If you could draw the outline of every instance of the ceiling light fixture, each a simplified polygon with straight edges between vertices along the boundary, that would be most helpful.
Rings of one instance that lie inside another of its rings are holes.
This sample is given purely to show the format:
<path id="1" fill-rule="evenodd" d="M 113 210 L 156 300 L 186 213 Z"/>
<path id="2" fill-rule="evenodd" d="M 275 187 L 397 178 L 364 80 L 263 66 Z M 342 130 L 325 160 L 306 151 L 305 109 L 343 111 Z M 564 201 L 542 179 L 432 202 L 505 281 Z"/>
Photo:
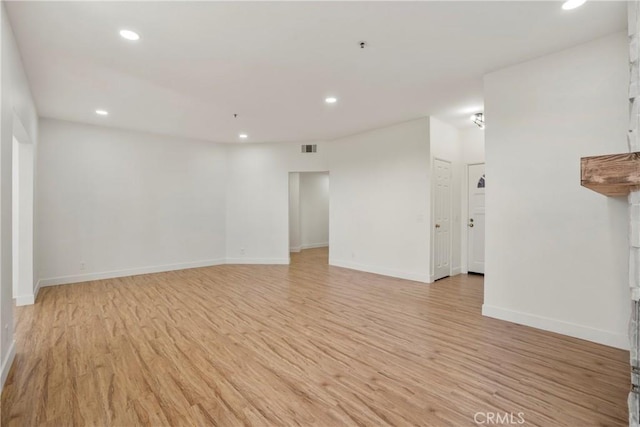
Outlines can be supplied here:
<path id="1" fill-rule="evenodd" d="M 587 0 L 568 0 L 563 3 L 562 8 L 564 10 L 570 10 L 575 9 L 583 5 L 586 1 Z"/>
<path id="2" fill-rule="evenodd" d="M 242 139 L 247 139 L 248 137 L 248 135 L 244 133 L 240 133 L 242 134 L 239 134 L 239 138 Z"/>
<path id="3" fill-rule="evenodd" d="M 139 34 L 133 31 L 124 29 L 119 31 L 119 33 L 121 37 L 127 40 L 132 41 L 136 41 L 140 39 L 140 38 Z"/>
<path id="4" fill-rule="evenodd" d="M 484 117 L 483 113 L 479 113 L 472 115 L 470 118 L 472 122 L 482 129 L 486 128 L 485 127 L 485 124 Z"/>
<path id="5" fill-rule="evenodd" d="M 109 114 L 108 111 L 102 109 L 98 109 L 94 112 L 98 115 L 103 116 L 107 116 Z"/>
<path id="6" fill-rule="evenodd" d="M 325 102 L 329 104 L 332 104 L 337 102 L 337 98 L 335 97 L 327 97 L 326 99 L 325 97 Z"/>

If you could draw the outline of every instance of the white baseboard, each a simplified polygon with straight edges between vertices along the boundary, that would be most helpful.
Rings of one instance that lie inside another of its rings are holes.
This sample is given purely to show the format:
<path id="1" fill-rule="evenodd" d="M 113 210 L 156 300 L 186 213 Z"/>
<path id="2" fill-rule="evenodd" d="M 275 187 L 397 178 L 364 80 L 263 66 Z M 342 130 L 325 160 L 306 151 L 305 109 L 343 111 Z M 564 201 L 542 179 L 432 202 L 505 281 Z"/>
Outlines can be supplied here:
<path id="1" fill-rule="evenodd" d="M 323 242 L 325 243 L 320 243 L 304 244 L 300 247 L 302 250 L 307 249 L 320 248 L 327 247 L 329 246 L 328 242 Z"/>
<path id="2" fill-rule="evenodd" d="M 569 336 L 625 350 L 629 350 L 629 342 L 626 334 L 618 334 L 611 332 L 549 318 L 483 304 L 482 313 L 485 316 L 507 321 Z"/>
<path id="3" fill-rule="evenodd" d="M 0 374 L 0 393 L 3 388 L 16 355 L 16 341 L 12 340 L 9 350 L 5 358 L 2 363 Z"/>
<path id="4" fill-rule="evenodd" d="M 257 264 L 262 265 L 266 264 L 283 265 L 288 265 L 290 262 L 289 258 L 226 258 L 226 264 Z"/>
<path id="5" fill-rule="evenodd" d="M 445 276 L 438 279 L 435 278 L 435 275 L 432 274 L 429 276 L 431 284 L 437 280 L 443 279 L 447 277 L 450 277 L 455 276 L 461 274 L 461 267 L 455 267 L 450 270 L 450 274 L 449 276 Z"/>
<path id="6" fill-rule="evenodd" d="M 36 284 L 36 286 L 34 292 L 34 304 L 37 299 L 37 297 L 41 287 L 41 280 L 38 280 Z"/>
<path id="7" fill-rule="evenodd" d="M 103 280 L 115 278 L 180 270 L 229 264 L 264 264 L 287 265 L 290 263 L 289 258 L 227 258 L 202 261 L 147 267 L 87 274 L 40 279 L 36 288 L 36 292 L 32 298 L 34 301 L 37 296 L 37 291 L 42 287 L 86 282 L 98 280 Z M 24 304 L 34 304 L 27 302 Z"/>
<path id="8" fill-rule="evenodd" d="M 78 275 L 66 276 L 38 280 L 38 289 L 41 287 L 77 283 L 123 277 L 163 272 L 179 270 L 220 265 L 225 263 L 223 259 L 210 260 L 155 266 L 130 269 Z"/>
<path id="9" fill-rule="evenodd" d="M 20 296 L 14 297 L 17 306 L 33 305 L 35 302 L 37 298 L 37 296 L 41 286 L 41 282 L 42 281 L 38 280 L 33 294 L 31 295 Z"/>
<path id="10" fill-rule="evenodd" d="M 16 306 L 34 305 L 35 301 L 35 295 L 26 295 L 24 296 L 18 296 L 14 297 Z"/>
<path id="11" fill-rule="evenodd" d="M 341 267 L 361 271 L 387 276 L 403 279 L 425 283 L 431 283 L 430 278 L 428 274 L 424 274 L 409 272 L 381 267 L 361 264 L 349 261 L 330 259 L 329 264 L 333 266 Z"/>
<path id="12" fill-rule="evenodd" d="M 298 253 L 302 250 L 308 249 L 319 248 L 328 247 L 329 245 L 327 241 L 323 243 L 303 244 L 299 246 L 290 248 L 290 252 Z"/>

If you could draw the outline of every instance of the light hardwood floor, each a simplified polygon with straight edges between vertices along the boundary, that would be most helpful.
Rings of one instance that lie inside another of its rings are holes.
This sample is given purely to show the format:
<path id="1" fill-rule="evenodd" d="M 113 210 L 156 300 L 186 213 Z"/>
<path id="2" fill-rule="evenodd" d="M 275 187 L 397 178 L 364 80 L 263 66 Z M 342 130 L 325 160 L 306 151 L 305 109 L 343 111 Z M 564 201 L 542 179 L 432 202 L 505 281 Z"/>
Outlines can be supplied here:
<path id="1" fill-rule="evenodd" d="M 17 356 L 2 395 L 2 426 L 132 425 L 320 425 L 389 425 L 456 426 L 473 425 L 476 412 L 522 413 L 527 425 L 560 426 L 624 425 L 626 421 L 626 396 L 629 386 L 627 352 L 481 316 L 483 278 L 462 275 L 427 285 L 327 266 L 325 248 L 294 254 L 292 266 L 221 266 L 100 281 L 42 289 L 35 305 L 17 309 Z"/>

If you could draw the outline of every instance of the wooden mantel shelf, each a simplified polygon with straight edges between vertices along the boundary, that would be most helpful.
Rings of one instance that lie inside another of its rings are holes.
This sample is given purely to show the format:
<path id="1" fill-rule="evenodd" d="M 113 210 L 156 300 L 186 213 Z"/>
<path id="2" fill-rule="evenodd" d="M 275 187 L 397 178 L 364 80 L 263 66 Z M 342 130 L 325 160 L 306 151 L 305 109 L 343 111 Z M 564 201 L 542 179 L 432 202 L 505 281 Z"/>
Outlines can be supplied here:
<path id="1" fill-rule="evenodd" d="M 606 196 L 627 196 L 631 191 L 640 190 L 640 152 L 634 152 L 624 154 L 606 155 L 581 158 L 581 185 Z"/>

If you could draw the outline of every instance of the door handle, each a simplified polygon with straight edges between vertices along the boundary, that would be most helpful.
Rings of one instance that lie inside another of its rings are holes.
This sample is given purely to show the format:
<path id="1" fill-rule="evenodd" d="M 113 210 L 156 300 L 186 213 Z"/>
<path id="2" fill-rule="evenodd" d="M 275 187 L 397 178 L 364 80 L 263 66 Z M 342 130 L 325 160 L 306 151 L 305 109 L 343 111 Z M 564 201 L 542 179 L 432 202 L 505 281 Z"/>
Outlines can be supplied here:
<path id="1" fill-rule="evenodd" d="M 435 228 L 440 228 L 441 227 L 440 224 L 435 224 Z"/>
<path id="2" fill-rule="evenodd" d="M 471 222 L 467 225 L 471 228 L 475 227 L 474 226 L 473 222 Z"/>

